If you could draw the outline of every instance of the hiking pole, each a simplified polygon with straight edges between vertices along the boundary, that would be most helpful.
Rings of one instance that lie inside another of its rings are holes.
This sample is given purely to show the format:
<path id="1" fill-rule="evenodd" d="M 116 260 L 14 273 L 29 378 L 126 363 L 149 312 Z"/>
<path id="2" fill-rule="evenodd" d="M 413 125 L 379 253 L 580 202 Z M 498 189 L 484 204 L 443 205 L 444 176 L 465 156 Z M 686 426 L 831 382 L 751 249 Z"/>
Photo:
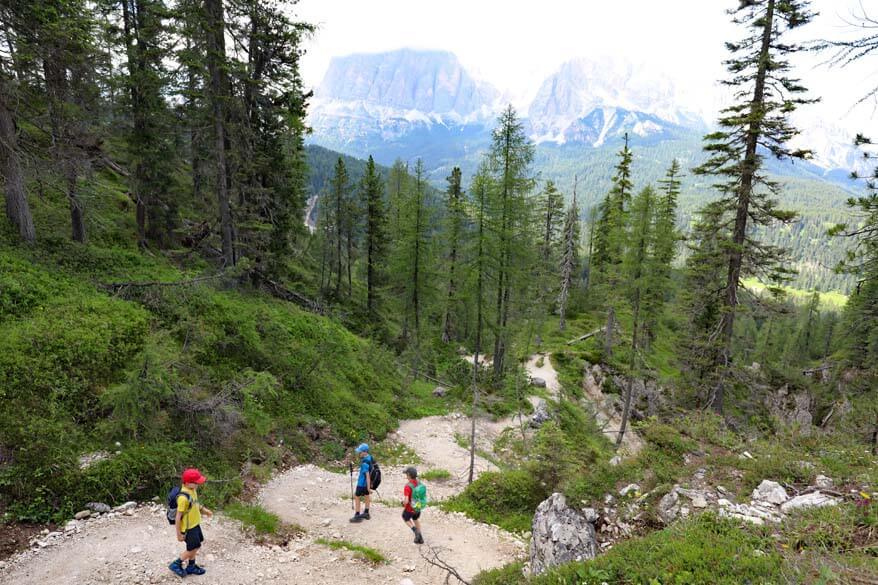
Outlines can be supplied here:
<path id="1" fill-rule="evenodd" d="M 355 508 L 354 501 L 354 497 L 353 474 L 353 466 L 352 462 L 349 462 L 349 470 L 351 486 L 351 502 L 352 510 L 356 509 Z"/>

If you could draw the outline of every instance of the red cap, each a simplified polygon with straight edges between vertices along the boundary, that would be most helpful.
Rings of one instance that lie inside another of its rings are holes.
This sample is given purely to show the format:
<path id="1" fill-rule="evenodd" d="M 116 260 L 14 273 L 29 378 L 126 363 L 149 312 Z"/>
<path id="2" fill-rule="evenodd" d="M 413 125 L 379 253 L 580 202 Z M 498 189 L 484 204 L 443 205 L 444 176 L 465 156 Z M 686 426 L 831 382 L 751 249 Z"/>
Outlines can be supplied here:
<path id="1" fill-rule="evenodd" d="M 194 468 L 189 468 L 184 471 L 182 475 L 182 483 L 186 484 L 187 483 L 203 484 L 206 480 L 206 477 L 202 475 L 198 469 Z"/>

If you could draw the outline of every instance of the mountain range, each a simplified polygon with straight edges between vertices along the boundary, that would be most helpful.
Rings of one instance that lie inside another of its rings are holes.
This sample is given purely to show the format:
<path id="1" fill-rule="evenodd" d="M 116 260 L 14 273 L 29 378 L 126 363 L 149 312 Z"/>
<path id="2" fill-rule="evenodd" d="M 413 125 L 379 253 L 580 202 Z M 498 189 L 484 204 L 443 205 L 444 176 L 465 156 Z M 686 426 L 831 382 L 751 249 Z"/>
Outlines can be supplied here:
<path id="1" fill-rule="evenodd" d="M 309 113 L 310 143 L 357 157 L 374 156 L 377 163 L 390 166 L 396 158 L 409 162 L 421 157 L 433 183 L 441 189 L 453 166 L 460 166 L 466 175 L 473 173 L 489 143 L 496 118 L 509 101 L 503 92 L 488 82 L 474 77 L 451 52 L 402 49 L 383 53 L 357 54 L 332 59 L 320 86 L 316 89 Z M 686 170 L 702 161 L 702 138 L 714 123 L 692 105 L 691 88 L 681 87 L 657 68 L 612 57 L 576 58 L 560 65 L 555 72 L 540 82 L 531 102 L 519 111 L 529 137 L 536 144 L 535 171 L 541 179 L 552 179 L 567 192 L 577 175 L 580 200 L 587 209 L 597 203 L 610 188 L 613 167 L 625 133 L 635 154 L 633 173 L 637 186 L 660 179 L 673 158 L 679 159 Z M 804 232 L 826 231 L 824 225 L 838 220 L 853 186 L 846 177 L 858 158 L 845 133 L 829 123 L 809 127 L 800 139 L 816 152 L 812 161 L 803 163 L 769 161 L 768 170 L 788 183 L 784 203 L 803 212 Z M 821 275 L 797 282 L 805 289 L 828 278 L 838 290 L 846 287 L 843 278 L 829 276 L 836 256 L 816 246 L 803 251 L 797 261 L 802 272 Z M 715 195 L 708 180 L 690 175 L 685 181 L 681 205 L 684 223 L 690 222 L 697 207 Z M 782 244 L 787 237 L 780 228 L 769 236 Z"/>

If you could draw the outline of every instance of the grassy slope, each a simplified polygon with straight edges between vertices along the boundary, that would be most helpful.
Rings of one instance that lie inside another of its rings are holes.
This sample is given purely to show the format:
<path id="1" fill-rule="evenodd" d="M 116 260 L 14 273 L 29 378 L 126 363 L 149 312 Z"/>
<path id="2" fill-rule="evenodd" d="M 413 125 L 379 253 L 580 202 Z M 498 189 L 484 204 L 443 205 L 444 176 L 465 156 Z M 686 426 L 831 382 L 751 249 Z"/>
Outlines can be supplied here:
<path id="1" fill-rule="evenodd" d="M 87 215 L 93 236 L 88 245 L 77 245 L 60 236 L 41 239 L 34 248 L 18 247 L 10 233 L 0 233 L 0 510 L 17 519 L 62 520 L 91 500 L 112 503 L 164 495 L 183 466 L 198 465 L 219 482 L 208 484 L 207 497 L 222 501 L 242 488 L 242 467 L 255 477 L 264 476 L 272 466 L 296 460 L 331 459 L 343 455 L 348 444 L 381 437 L 396 426 L 398 419 L 441 408 L 424 385 L 404 387 L 393 356 L 384 349 L 354 335 L 337 323 L 249 289 L 233 276 L 186 286 L 128 288 L 111 296 L 99 283 L 126 281 L 183 281 L 210 271 L 199 261 L 190 259 L 183 268 L 157 253 L 140 253 L 134 245 L 132 211 L 122 185 L 111 176 L 98 175 L 90 186 Z M 63 206 L 50 198 L 35 205 L 42 233 L 63 233 Z M 81 454 L 105 450 L 111 457 L 81 470 L 78 460 Z"/>

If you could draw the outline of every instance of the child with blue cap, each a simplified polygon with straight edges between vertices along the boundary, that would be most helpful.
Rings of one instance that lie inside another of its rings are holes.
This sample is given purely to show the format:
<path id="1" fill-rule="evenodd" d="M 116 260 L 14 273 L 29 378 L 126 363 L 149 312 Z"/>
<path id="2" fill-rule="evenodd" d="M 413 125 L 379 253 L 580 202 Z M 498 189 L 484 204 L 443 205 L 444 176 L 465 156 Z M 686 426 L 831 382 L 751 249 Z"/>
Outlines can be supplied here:
<path id="1" fill-rule="evenodd" d="M 373 462 L 373 458 L 369 453 L 369 448 L 368 444 L 364 443 L 358 446 L 355 451 L 360 460 L 359 472 L 355 494 L 355 514 L 349 521 L 355 523 L 370 519 L 370 509 L 371 498 L 370 494 L 372 489 L 370 473 Z M 364 502 L 365 506 L 364 510 L 361 514 L 361 502 Z"/>

